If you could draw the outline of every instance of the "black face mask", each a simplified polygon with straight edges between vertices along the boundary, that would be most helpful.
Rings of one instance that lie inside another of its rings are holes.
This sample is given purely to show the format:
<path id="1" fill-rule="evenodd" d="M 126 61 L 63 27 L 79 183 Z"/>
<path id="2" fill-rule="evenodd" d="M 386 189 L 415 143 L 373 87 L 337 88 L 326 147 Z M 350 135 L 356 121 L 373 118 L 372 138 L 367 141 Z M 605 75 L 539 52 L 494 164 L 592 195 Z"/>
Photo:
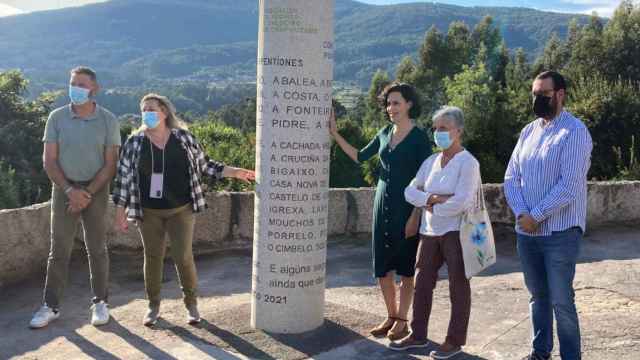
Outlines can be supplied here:
<path id="1" fill-rule="evenodd" d="M 556 109 L 552 102 L 552 97 L 545 96 L 541 95 L 536 95 L 533 102 L 533 110 L 535 115 L 539 118 L 548 118 L 556 114 Z"/>

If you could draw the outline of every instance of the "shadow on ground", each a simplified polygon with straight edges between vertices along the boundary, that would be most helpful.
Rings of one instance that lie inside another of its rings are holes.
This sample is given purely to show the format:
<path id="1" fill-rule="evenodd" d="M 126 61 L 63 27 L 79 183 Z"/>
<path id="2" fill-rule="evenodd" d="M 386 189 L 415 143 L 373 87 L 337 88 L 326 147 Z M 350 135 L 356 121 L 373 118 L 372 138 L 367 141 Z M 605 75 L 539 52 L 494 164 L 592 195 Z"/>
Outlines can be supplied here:
<path id="1" fill-rule="evenodd" d="M 337 241 L 341 246 L 328 246 L 329 260 L 327 268 L 328 287 L 371 286 L 376 284 L 373 274 L 370 251 L 370 239 L 361 236 L 353 238 L 342 238 Z M 617 227 L 605 228 L 587 232 L 583 240 L 583 244 L 578 262 L 580 264 L 598 262 L 609 260 L 631 260 L 640 258 L 640 233 L 637 228 L 619 226 Z M 502 225 L 496 227 L 496 239 L 497 263 L 477 276 L 486 277 L 521 272 L 521 268 L 516 249 L 516 234 L 510 226 Z M 446 268 L 440 273 L 440 279 L 446 278 Z"/>
<path id="2" fill-rule="evenodd" d="M 178 357 L 166 345 L 179 338 L 178 344 L 190 343 L 203 347 L 208 354 L 216 347 L 257 359 L 303 359 L 312 356 L 324 359 L 321 354 L 332 354 L 337 348 L 360 349 L 356 358 L 360 355 L 375 354 L 384 359 L 424 358 L 427 350 L 400 354 L 388 350 L 385 345 L 367 338 L 367 330 L 382 320 L 381 313 L 368 304 L 379 304 L 379 294 L 372 276 L 369 241 L 365 236 L 354 239 L 334 239 L 328 245 L 327 279 L 328 294 L 342 294 L 344 303 L 327 302 L 325 325 L 316 331 L 299 335 L 277 335 L 254 330 L 249 327 L 250 306 L 248 302 L 251 284 L 251 252 L 247 250 L 204 256 L 197 258 L 203 304 L 205 321 L 198 327 L 183 326 L 180 289 L 177 285 L 175 271 L 170 260 L 166 265 L 163 298 L 168 300 L 166 319 L 158 323 L 155 329 L 143 329 L 140 324 L 145 307 L 141 258 L 114 255 L 111 262 L 112 276 L 110 305 L 115 316 L 108 325 L 95 329 L 88 325 L 90 290 L 86 257 L 76 255 L 71 265 L 69 282 L 62 306 L 63 317 L 44 329 L 34 331 L 27 328 L 31 315 L 40 305 L 44 275 L 0 291 L 0 328 L 4 329 L 0 342 L 0 358 L 22 357 L 43 359 L 43 354 L 56 355 L 56 349 L 64 348 L 63 343 L 70 343 L 88 357 L 100 359 L 119 359 L 110 344 L 119 344 L 137 355 L 128 358 L 174 359 Z M 606 336 L 598 332 L 604 316 L 620 313 L 620 320 L 635 308 L 640 295 L 636 287 L 628 284 L 637 284 L 633 264 L 613 264 L 608 261 L 640 259 L 640 232 L 629 228 L 610 228 L 587 233 L 579 263 L 594 263 L 600 273 L 587 276 L 576 286 L 585 316 L 585 329 L 593 329 L 591 334 L 585 331 L 585 340 L 597 348 Z M 490 276 L 514 273 L 520 270 L 513 235 L 500 235 L 498 242 L 499 263 L 477 278 L 474 288 L 474 317 L 489 317 L 493 322 L 483 322 L 480 328 L 495 327 L 494 332 L 501 336 L 506 328 L 519 330 L 517 338 L 526 343 L 528 329 L 524 322 L 527 298 L 520 280 L 497 279 L 494 283 Z M 492 297 L 498 292 L 523 304 L 514 304 L 510 314 L 505 309 L 506 303 L 499 309 L 492 308 Z M 446 325 L 447 314 L 434 313 L 434 322 Z M 484 351 L 484 339 L 473 339 L 478 354 Z M 436 299 L 448 304 L 448 292 L 436 293 Z M 614 332 L 625 327 L 617 323 L 606 331 Z M 497 342 L 491 346 L 509 348 L 515 345 Z M 618 275 L 614 280 L 597 274 Z M 237 299 L 232 302 L 223 302 L 226 297 Z M 466 359 L 482 359 L 467 354 Z M 356 296 L 350 287 L 359 288 Z M 583 266 L 578 275 L 589 270 Z M 350 299 L 367 300 L 361 304 Z M 636 330 L 631 329 L 626 332 L 634 335 Z"/>

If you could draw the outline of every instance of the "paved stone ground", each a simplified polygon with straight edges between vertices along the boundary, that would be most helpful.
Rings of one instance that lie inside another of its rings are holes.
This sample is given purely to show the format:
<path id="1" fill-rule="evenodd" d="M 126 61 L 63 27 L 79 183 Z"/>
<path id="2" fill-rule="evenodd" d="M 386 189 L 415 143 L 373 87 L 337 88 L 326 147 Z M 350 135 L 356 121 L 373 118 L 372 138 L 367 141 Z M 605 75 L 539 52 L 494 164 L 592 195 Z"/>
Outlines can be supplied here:
<path id="1" fill-rule="evenodd" d="M 394 352 L 386 349 L 386 343 L 366 336 L 367 329 L 384 318 L 384 305 L 370 273 L 370 254 L 367 239 L 338 239 L 329 245 L 326 321 L 323 327 L 311 333 L 285 336 L 255 331 L 249 327 L 250 253 L 245 251 L 229 252 L 198 259 L 201 293 L 200 309 L 205 321 L 197 327 L 186 326 L 175 273 L 170 264 L 166 266 L 161 320 L 154 329 L 141 326 L 141 320 L 145 307 L 140 259 L 121 255 L 112 255 L 111 323 L 98 329 L 88 324 L 88 299 L 90 294 L 86 261 L 78 256 L 72 265 L 70 282 L 64 301 L 61 318 L 44 329 L 34 331 L 27 328 L 28 321 L 40 303 L 42 278 L 0 291 L 0 359 L 185 359 L 404 359 L 428 359 L 427 350 L 416 352 Z M 617 228 L 592 232 L 585 240 L 575 284 L 577 301 L 582 328 L 584 359 L 640 360 L 640 229 Z M 526 354 L 529 340 L 528 295 L 524 288 L 512 237 L 503 234 L 498 247 L 499 263 L 486 274 L 472 280 L 472 311 L 468 343 L 460 359 L 519 359 Z M 436 342 L 444 340 L 449 314 L 448 285 L 445 279 L 437 286 L 429 336 Z"/>

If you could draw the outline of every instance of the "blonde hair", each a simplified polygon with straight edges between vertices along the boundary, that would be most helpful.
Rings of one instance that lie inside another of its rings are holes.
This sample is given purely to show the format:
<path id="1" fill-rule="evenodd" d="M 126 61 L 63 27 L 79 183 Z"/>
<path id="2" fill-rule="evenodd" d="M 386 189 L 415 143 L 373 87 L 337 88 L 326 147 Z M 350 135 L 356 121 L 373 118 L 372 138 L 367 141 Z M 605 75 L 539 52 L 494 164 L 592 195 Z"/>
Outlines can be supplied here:
<path id="1" fill-rule="evenodd" d="M 176 109 L 172 102 L 166 97 L 158 94 L 153 93 L 149 93 L 142 98 L 140 102 L 140 108 L 142 109 L 146 101 L 154 100 L 157 101 L 161 109 L 166 116 L 165 124 L 168 128 L 173 129 L 187 129 L 186 124 L 178 117 L 176 113 Z M 145 130 L 147 127 L 143 123 L 136 131 L 137 134 Z"/>

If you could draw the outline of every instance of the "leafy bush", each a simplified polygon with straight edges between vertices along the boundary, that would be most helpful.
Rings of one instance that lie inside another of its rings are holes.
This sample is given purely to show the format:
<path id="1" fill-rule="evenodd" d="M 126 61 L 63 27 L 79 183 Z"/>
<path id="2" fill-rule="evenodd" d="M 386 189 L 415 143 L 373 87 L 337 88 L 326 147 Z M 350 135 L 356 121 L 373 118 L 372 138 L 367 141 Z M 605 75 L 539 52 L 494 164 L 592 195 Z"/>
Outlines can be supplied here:
<path id="1" fill-rule="evenodd" d="M 231 127 L 219 121 L 201 121 L 192 125 L 190 129 L 196 137 L 209 157 L 213 160 L 222 162 L 230 166 L 253 169 L 255 162 L 255 134 L 248 135 L 241 132 L 239 129 Z M 253 185 L 246 184 L 236 180 L 224 179 L 219 182 L 214 182 L 207 178 L 206 182 L 212 190 L 227 190 L 236 191 L 253 190 Z"/>
<path id="2" fill-rule="evenodd" d="M 362 187 L 370 184 L 365 180 L 365 176 L 360 166 L 350 158 L 340 149 L 338 145 L 334 142 L 331 149 L 330 180 L 330 186 L 339 188 L 352 187 Z M 338 129 L 340 134 L 356 148 L 362 148 L 371 140 L 367 136 L 366 132 L 367 128 L 360 127 L 354 120 L 348 118 L 338 122 Z"/>
<path id="3" fill-rule="evenodd" d="M 19 189 L 16 182 L 17 182 L 15 170 L 1 161 L 0 162 L 0 209 L 8 209 L 15 208 L 19 207 L 20 202 L 18 197 Z"/>
<path id="4" fill-rule="evenodd" d="M 640 163 L 636 154 L 635 136 L 632 136 L 632 145 L 629 154 L 630 159 L 628 163 L 624 162 L 620 148 L 617 148 L 618 161 L 619 167 L 619 175 L 614 179 L 619 180 L 640 180 Z"/>
<path id="5" fill-rule="evenodd" d="M 569 108 L 576 116 L 583 120 L 590 131 L 593 140 L 592 163 L 590 173 L 591 178 L 604 180 L 616 177 L 620 169 L 617 159 L 626 164 L 630 163 L 633 155 L 637 158 L 640 154 L 637 147 L 632 146 L 632 138 L 640 139 L 640 86 L 626 81 L 620 81 L 611 82 L 600 76 L 578 79 L 570 93 L 571 100 Z"/>
<path id="6" fill-rule="evenodd" d="M 0 140 L 0 161 L 4 162 L 5 166 L 15 172 L 13 179 L 18 186 L 14 189 L 19 206 L 27 205 L 48 200 L 50 193 L 50 185 L 49 180 L 42 166 L 42 138 L 47 116 L 51 109 L 54 94 L 45 94 L 33 101 L 25 100 L 28 82 L 19 71 L 8 71 L 0 74 Z"/>

